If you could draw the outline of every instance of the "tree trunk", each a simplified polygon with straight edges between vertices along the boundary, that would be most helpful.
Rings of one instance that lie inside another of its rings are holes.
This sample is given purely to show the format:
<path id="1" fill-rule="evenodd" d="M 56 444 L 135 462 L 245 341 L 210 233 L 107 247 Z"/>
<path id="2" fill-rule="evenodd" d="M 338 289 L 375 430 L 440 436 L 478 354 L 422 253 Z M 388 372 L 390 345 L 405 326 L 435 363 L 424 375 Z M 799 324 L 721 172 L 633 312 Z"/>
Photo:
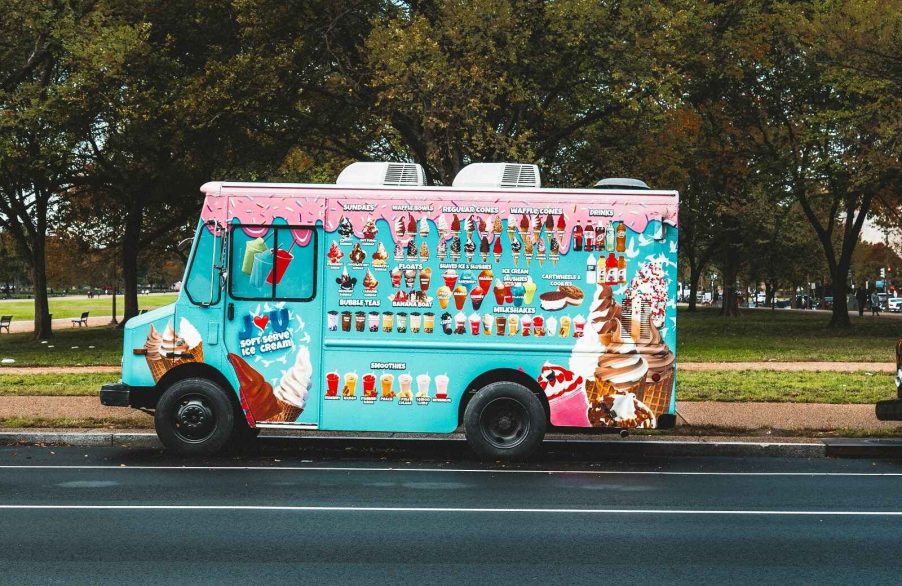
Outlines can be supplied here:
<path id="1" fill-rule="evenodd" d="M 734 266 L 727 265 L 724 269 L 723 275 L 724 277 L 724 292 L 720 315 L 727 317 L 738 317 L 739 313 L 738 308 L 738 293 L 735 286 L 737 277 L 737 272 Z"/>
<path id="2" fill-rule="evenodd" d="M 851 251 L 847 255 L 845 250 L 843 250 L 839 262 L 831 273 L 832 286 L 833 290 L 833 308 L 829 327 L 847 328 L 851 326 L 851 322 L 848 311 L 848 284 L 847 280 L 851 259 Z"/>
<path id="3" fill-rule="evenodd" d="M 49 313 L 49 303 L 47 287 L 46 272 L 45 242 L 43 238 L 35 238 L 32 243 L 32 260 L 31 264 L 34 298 L 34 338 L 41 340 L 48 340 L 52 335 L 52 326 Z"/>
<path id="4" fill-rule="evenodd" d="M 688 306 L 688 312 L 696 312 L 698 286 L 702 270 L 702 266 L 696 266 L 690 263 L 690 292 Z"/>
<path id="5" fill-rule="evenodd" d="M 122 326 L 131 318 L 138 315 L 138 262 L 140 234 L 143 218 L 143 207 L 142 203 L 136 203 L 130 210 L 126 219 L 122 243 L 122 273 L 124 285 L 123 299 L 124 303 Z M 139 200 L 140 196 L 134 199 Z"/>

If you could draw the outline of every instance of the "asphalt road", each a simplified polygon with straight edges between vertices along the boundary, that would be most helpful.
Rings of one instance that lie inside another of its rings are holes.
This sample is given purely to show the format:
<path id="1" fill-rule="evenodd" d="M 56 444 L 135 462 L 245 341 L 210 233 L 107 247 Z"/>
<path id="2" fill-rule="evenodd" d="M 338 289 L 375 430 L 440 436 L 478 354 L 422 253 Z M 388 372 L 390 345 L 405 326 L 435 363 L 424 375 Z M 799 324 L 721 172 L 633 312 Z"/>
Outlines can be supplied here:
<path id="1" fill-rule="evenodd" d="M 654 582 L 733 583 L 897 583 L 902 564 L 902 463 L 855 460 L 685 458 L 582 461 L 560 457 L 518 466 L 483 465 L 452 454 L 435 461 L 409 452 L 373 455 L 363 450 L 339 455 L 300 453 L 289 448 L 203 461 L 185 461 L 149 449 L 5 447 L 0 448 L 0 582 L 5 584 L 54 583 L 313 583 L 441 583 L 546 584 Z"/>

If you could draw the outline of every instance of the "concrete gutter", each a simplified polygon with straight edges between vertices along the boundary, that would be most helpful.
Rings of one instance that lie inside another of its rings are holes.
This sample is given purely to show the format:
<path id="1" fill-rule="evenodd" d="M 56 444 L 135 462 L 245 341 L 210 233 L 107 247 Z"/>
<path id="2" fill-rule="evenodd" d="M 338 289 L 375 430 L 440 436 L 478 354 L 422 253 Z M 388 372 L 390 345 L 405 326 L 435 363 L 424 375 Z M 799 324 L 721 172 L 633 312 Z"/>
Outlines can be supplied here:
<path id="1" fill-rule="evenodd" d="M 681 436 L 677 439 L 648 436 L 634 436 L 628 439 L 606 436 L 588 438 L 579 435 L 549 434 L 544 443 L 542 457 L 595 460 L 619 458 L 696 457 L 873 458 L 902 459 L 902 439 L 846 438 L 788 438 L 784 441 L 763 441 L 758 437 Z M 405 456 L 424 457 L 471 457 L 462 433 L 441 436 L 421 434 L 356 434 L 319 432 L 298 437 L 271 432 L 260 436 L 258 445 L 269 450 L 348 457 L 401 450 Z M 163 449 L 155 433 L 134 431 L 85 431 L 73 432 L 51 431 L 0 431 L 0 445 L 56 445 L 76 447 L 117 447 L 133 449 Z"/>
<path id="2" fill-rule="evenodd" d="M 545 455 L 557 458 L 605 459 L 626 457 L 780 457 L 819 458 L 828 455 L 824 441 L 806 439 L 799 441 L 762 441 L 758 438 L 682 437 L 678 439 L 662 439 L 655 437 L 636 437 L 625 439 L 609 436 L 588 439 L 584 437 L 550 433 L 544 444 Z M 306 435 L 301 438 L 269 433 L 258 439 L 259 446 L 275 450 L 290 450 L 296 452 L 339 452 L 346 455 L 398 450 L 410 455 L 439 457 L 444 456 L 466 455 L 470 452 L 461 433 L 448 436 L 383 434 L 354 434 Z M 8 431 L 0 433 L 0 445 L 35 444 L 80 447 L 119 447 L 137 449 L 162 449 L 161 445 L 155 433 L 141 432 L 80 432 Z M 897 452 L 902 455 L 902 441 Z"/>

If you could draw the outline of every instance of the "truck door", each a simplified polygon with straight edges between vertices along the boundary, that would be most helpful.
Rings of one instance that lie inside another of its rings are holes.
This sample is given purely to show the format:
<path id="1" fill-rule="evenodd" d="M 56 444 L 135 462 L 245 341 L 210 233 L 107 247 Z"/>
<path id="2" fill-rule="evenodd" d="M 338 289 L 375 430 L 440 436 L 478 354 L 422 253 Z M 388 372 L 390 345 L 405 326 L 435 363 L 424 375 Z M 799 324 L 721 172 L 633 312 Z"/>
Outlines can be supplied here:
<path id="1" fill-rule="evenodd" d="M 230 243 L 226 316 L 224 334 L 228 357 L 224 368 L 232 368 L 237 379 L 243 407 L 257 423 L 317 427 L 319 422 L 320 393 L 316 392 L 320 385 L 321 327 L 322 320 L 319 287 L 318 236 L 315 226 L 278 223 L 253 225 L 234 223 L 230 226 Z"/>

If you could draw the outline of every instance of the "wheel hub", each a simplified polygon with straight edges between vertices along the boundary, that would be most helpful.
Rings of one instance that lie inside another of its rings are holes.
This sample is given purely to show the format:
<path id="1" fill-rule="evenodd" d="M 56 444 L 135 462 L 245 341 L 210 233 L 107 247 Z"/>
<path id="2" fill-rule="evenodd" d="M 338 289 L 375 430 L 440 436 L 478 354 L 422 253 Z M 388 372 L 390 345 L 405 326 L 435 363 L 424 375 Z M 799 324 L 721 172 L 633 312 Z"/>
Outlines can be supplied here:
<path id="1" fill-rule="evenodd" d="M 520 402 L 510 398 L 499 398 L 486 405 L 480 417 L 483 434 L 487 441 L 496 447 L 503 448 L 511 448 L 520 444 L 529 433 L 529 419 L 525 407 Z"/>
<path id="2" fill-rule="evenodd" d="M 198 441 L 208 437 L 215 427 L 215 418 L 212 410 L 201 397 L 184 399 L 177 407 L 175 414 L 175 420 L 177 432 L 188 441 Z"/>

